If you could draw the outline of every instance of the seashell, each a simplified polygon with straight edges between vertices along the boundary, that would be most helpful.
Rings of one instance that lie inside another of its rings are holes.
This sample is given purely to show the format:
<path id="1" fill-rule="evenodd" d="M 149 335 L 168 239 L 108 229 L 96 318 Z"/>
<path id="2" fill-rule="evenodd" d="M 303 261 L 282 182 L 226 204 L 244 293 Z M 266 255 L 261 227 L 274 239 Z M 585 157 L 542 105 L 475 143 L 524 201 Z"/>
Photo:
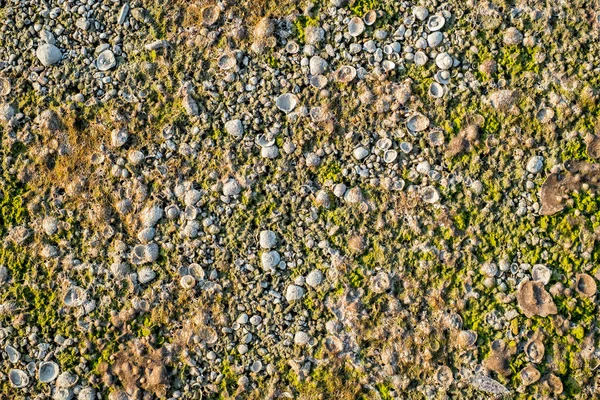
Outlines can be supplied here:
<path id="1" fill-rule="evenodd" d="M 299 331 L 295 333 L 294 338 L 294 344 L 301 346 L 307 345 L 310 341 L 310 337 L 307 333 L 302 331 Z"/>
<path id="2" fill-rule="evenodd" d="M 364 20 L 365 25 L 369 26 L 373 25 L 376 21 L 377 17 L 377 14 L 375 10 L 371 10 L 367 12 L 366 12 L 363 17 L 363 22 Z"/>
<path id="3" fill-rule="evenodd" d="M 155 243 L 150 243 L 144 246 L 144 258 L 146 262 L 153 262 L 157 260 L 159 255 L 159 248 L 157 244 Z"/>
<path id="4" fill-rule="evenodd" d="M 201 281 L 205 279 L 205 271 L 199 264 L 193 263 L 189 265 L 188 269 L 190 274 L 196 278 L 196 279 Z"/>
<path id="5" fill-rule="evenodd" d="M 217 63 L 220 69 L 223 70 L 228 70 L 236 66 L 236 61 L 235 57 L 231 54 L 227 53 L 221 55 L 218 59 Z"/>
<path id="6" fill-rule="evenodd" d="M 394 53 L 394 50 L 392 46 L 388 44 L 385 44 L 383 48 L 383 53 L 387 55 L 390 55 Z"/>
<path id="7" fill-rule="evenodd" d="M 510 392 L 505 386 L 493 379 L 483 375 L 476 375 L 471 379 L 470 383 L 473 387 L 477 389 L 493 395 L 506 395 L 510 393 Z"/>
<path id="8" fill-rule="evenodd" d="M 11 84 L 9 79 L 5 77 L 0 77 L 0 96 L 7 96 L 10 94 L 12 89 Z"/>
<path id="9" fill-rule="evenodd" d="M 5 348 L 6 354 L 7 352 L 8 359 L 11 363 L 15 364 L 20 360 L 21 356 L 20 352 L 17 349 L 10 345 L 6 345 Z"/>
<path id="10" fill-rule="evenodd" d="M 192 289 L 196 284 L 196 279 L 191 275 L 185 275 L 180 278 L 180 284 L 183 289 Z"/>
<path id="11" fill-rule="evenodd" d="M 155 231 L 156 232 L 154 228 L 144 228 L 138 233 L 137 237 L 139 241 L 143 243 L 147 243 L 153 239 L 155 235 Z"/>
<path id="12" fill-rule="evenodd" d="M 397 152 L 396 150 L 390 149 L 392 150 L 387 150 L 384 152 L 383 159 L 385 163 L 390 163 L 394 162 L 397 158 L 398 153 Z"/>
<path id="13" fill-rule="evenodd" d="M 439 98 L 443 97 L 444 93 L 444 90 L 442 86 L 437 82 L 432 82 L 429 88 L 428 92 L 429 96 L 435 98 Z"/>
<path id="14" fill-rule="evenodd" d="M 87 295 L 84 289 L 78 286 L 71 286 L 67 291 L 63 299 L 64 304 L 69 307 L 77 307 L 82 305 L 86 299 Z"/>
<path id="15" fill-rule="evenodd" d="M 77 398 L 77 400 L 95 400 L 96 398 L 96 390 L 92 387 L 86 386 L 88 387 L 83 387 L 79 392 Z"/>
<path id="16" fill-rule="evenodd" d="M 197 337 L 201 343 L 207 344 L 208 345 L 212 345 L 216 343 L 218 339 L 218 335 L 215 329 L 210 326 L 204 326 L 198 330 Z"/>
<path id="17" fill-rule="evenodd" d="M 401 142 L 399 147 L 405 154 L 409 154 L 412 150 L 413 147 L 411 143 L 407 142 Z"/>
<path id="18" fill-rule="evenodd" d="M 276 141 L 275 138 L 273 138 L 264 134 L 260 134 L 256 137 L 255 142 L 256 144 L 261 147 L 270 147 L 274 145 Z"/>
<path id="19" fill-rule="evenodd" d="M 439 83 L 445 85 L 449 83 L 450 81 L 450 73 L 446 70 L 440 70 L 442 71 L 438 71 L 434 76 L 434 79 Z"/>
<path id="20" fill-rule="evenodd" d="M 296 106 L 298 101 L 297 97 L 294 94 L 290 93 L 286 93 L 279 96 L 276 101 L 276 105 L 278 109 L 287 113 L 291 112 Z"/>
<path id="21" fill-rule="evenodd" d="M 577 274 L 575 281 L 575 290 L 579 293 L 583 295 L 588 297 L 592 297 L 596 294 L 597 290 L 597 285 L 593 277 L 589 275 L 584 273 L 579 273 L 581 274 Z"/>
<path id="22" fill-rule="evenodd" d="M 202 22 L 205 26 L 210 26 L 216 23 L 218 20 L 220 14 L 220 10 L 218 6 L 216 5 L 211 5 L 213 6 L 208 6 L 203 8 L 201 12 Z"/>
<path id="23" fill-rule="evenodd" d="M 356 70 L 354 67 L 350 66 L 342 66 L 337 70 L 336 75 L 336 79 L 340 82 L 344 83 L 348 83 L 355 79 L 356 75 Z"/>
<path id="24" fill-rule="evenodd" d="M 131 302 L 132 302 L 132 306 L 135 310 L 143 312 L 146 312 L 150 310 L 150 306 L 149 302 L 144 299 L 134 298 L 133 298 Z"/>
<path id="25" fill-rule="evenodd" d="M 40 363 L 38 371 L 38 380 L 42 383 L 49 383 L 55 380 L 59 373 L 59 367 L 57 363 L 50 361 L 46 361 Z"/>
<path id="26" fill-rule="evenodd" d="M 27 374 L 23 371 L 19 369 L 11 369 L 8 374 L 9 381 L 12 386 L 16 388 L 21 388 L 26 387 L 29 383 L 29 378 Z"/>
<path id="27" fill-rule="evenodd" d="M 421 114 L 414 114 L 406 121 L 406 125 L 409 130 L 413 132 L 420 132 L 428 128 L 429 126 L 429 119 L 425 116 Z"/>
<path id="28" fill-rule="evenodd" d="M 155 279 L 156 275 L 156 274 L 151 268 L 147 267 L 144 267 L 138 271 L 138 280 L 141 284 L 145 284 L 150 282 Z"/>
<path id="29" fill-rule="evenodd" d="M 279 154 L 279 150 L 277 146 L 267 146 L 261 148 L 261 157 L 269 159 L 273 159 L 277 158 Z"/>
<path id="30" fill-rule="evenodd" d="M 561 380 L 557 376 L 553 374 L 549 374 L 542 379 L 543 384 L 548 386 L 553 394 L 558 395 L 560 395 L 563 391 L 563 385 Z"/>
<path id="31" fill-rule="evenodd" d="M 261 264 L 263 269 L 268 270 L 272 269 L 278 265 L 281 260 L 281 258 L 278 252 L 273 250 L 268 252 L 263 252 L 261 256 Z"/>
<path id="32" fill-rule="evenodd" d="M 423 201 L 430 204 L 433 204 L 438 202 L 440 198 L 438 191 L 432 186 L 428 186 L 424 188 L 423 188 L 421 192 L 421 196 Z"/>
<path id="33" fill-rule="evenodd" d="M 147 208 L 143 210 L 141 214 L 141 218 L 142 224 L 146 227 L 153 227 L 163 216 L 163 211 L 161 207 L 154 205 Z"/>
<path id="34" fill-rule="evenodd" d="M 429 12 L 426 7 L 420 6 L 416 6 L 418 7 L 414 7 L 412 11 L 412 15 L 417 19 L 421 21 L 423 21 L 429 16 Z"/>
<path id="35" fill-rule="evenodd" d="M 291 40 L 287 42 L 285 47 L 286 51 L 290 54 L 296 54 L 300 50 L 300 46 L 295 41 Z"/>
<path id="36" fill-rule="evenodd" d="M 416 52 L 413 59 L 414 63 L 418 66 L 424 66 L 427 62 L 428 61 L 428 57 L 426 53 L 420 50 Z"/>
<path id="37" fill-rule="evenodd" d="M 180 214 L 180 210 L 178 206 L 176 205 L 168 205 L 165 210 L 166 216 L 168 219 L 173 220 L 178 218 Z"/>
<path id="38" fill-rule="evenodd" d="M 97 69 L 100 71 L 107 71 L 111 69 L 116 66 L 117 62 L 114 53 L 109 49 L 108 49 L 101 52 L 98 56 L 96 62 Z"/>
<path id="39" fill-rule="evenodd" d="M 363 195 L 361 189 L 358 187 L 353 187 L 355 188 L 348 189 L 344 195 L 344 197 L 345 201 L 351 204 L 355 204 L 359 203 L 363 201 Z"/>
<path id="40" fill-rule="evenodd" d="M 376 146 L 379 150 L 383 150 L 384 151 L 390 149 L 392 145 L 392 143 L 391 139 L 387 138 L 381 138 L 376 142 Z"/>
<path id="41" fill-rule="evenodd" d="M 335 336 L 329 336 L 325 339 L 324 344 L 326 349 L 330 352 L 335 354 L 339 353 L 343 350 L 344 346 L 344 344 L 342 340 Z"/>
<path id="42" fill-rule="evenodd" d="M 224 184 L 222 189 L 223 195 L 230 197 L 239 195 L 241 191 L 241 187 L 237 180 L 231 178 Z"/>
<path id="43" fill-rule="evenodd" d="M 65 371 L 58 376 L 56 382 L 56 386 L 59 388 L 70 388 L 74 386 L 75 386 L 79 379 L 77 375 L 72 373 L 68 371 Z"/>
<path id="44" fill-rule="evenodd" d="M 443 145 L 444 141 L 444 136 L 442 131 L 440 130 L 434 130 L 429 133 L 428 136 L 429 143 L 433 146 L 439 146 Z"/>
<path id="45" fill-rule="evenodd" d="M 322 89 L 323 88 L 327 85 L 328 81 L 327 77 L 323 75 L 317 75 L 315 76 L 311 76 L 310 81 L 310 85 L 318 89 Z"/>
<path id="46" fill-rule="evenodd" d="M 542 123 L 547 123 L 551 121 L 554 117 L 555 113 L 553 109 L 551 108 L 545 107 L 541 109 L 540 109 L 537 114 L 537 119 Z"/>
<path id="47" fill-rule="evenodd" d="M 365 28 L 365 24 L 363 20 L 358 17 L 354 17 L 349 21 L 348 26 L 348 30 L 349 34 L 353 37 L 357 37 L 359 36 L 364 32 Z"/>
<path id="48" fill-rule="evenodd" d="M 321 122 L 326 121 L 329 115 L 326 110 L 322 107 L 318 106 L 314 107 L 312 107 L 309 112 L 309 114 L 313 122 Z"/>
<path id="49" fill-rule="evenodd" d="M 382 63 L 382 66 L 385 71 L 388 72 L 395 69 L 396 65 L 394 62 L 388 60 L 384 60 Z"/>
<path id="50" fill-rule="evenodd" d="M 370 285 L 372 291 L 379 294 L 383 293 L 389 289 L 391 285 L 390 279 L 388 273 L 381 271 L 375 275 L 371 278 Z"/>
<path id="51" fill-rule="evenodd" d="M 443 70 L 445 70 L 450 69 L 453 65 L 453 59 L 448 53 L 444 52 L 437 55 L 435 61 L 437 67 Z"/>
<path id="52" fill-rule="evenodd" d="M 528 386 L 536 382 L 540 379 L 541 375 L 541 374 L 534 366 L 530 365 L 528 365 L 519 372 L 520 377 L 523 385 Z"/>
<path id="53" fill-rule="evenodd" d="M 394 181 L 392 186 L 392 190 L 401 190 L 403 189 L 405 185 L 405 181 L 401 178 L 398 178 L 398 180 Z"/>
<path id="54" fill-rule="evenodd" d="M 440 14 L 436 14 L 431 16 L 430 16 L 428 21 L 427 24 L 427 28 L 432 32 L 441 30 L 443 27 L 445 23 L 445 18 Z"/>
<path id="55" fill-rule="evenodd" d="M 457 338 L 457 342 L 458 346 L 463 348 L 467 348 L 471 347 L 475 345 L 477 340 L 477 334 L 475 331 L 469 330 L 464 330 L 459 332 Z"/>
<path id="56" fill-rule="evenodd" d="M 545 351 L 545 347 L 541 340 L 535 340 L 531 339 L 525 346 L 524 351 L 526 355 L 530 362 L 538 364 L 542 361 Z"/>
<path id="57" fill-rule="evenodd" d="M 453 383 L 454 379 L 452 372 L 452 370 L 447 366 L 443 365 L 438 368 L 438 369 L 435 374 L 435 378 L 438 383 L 443 387 L 447 388 Z"/>

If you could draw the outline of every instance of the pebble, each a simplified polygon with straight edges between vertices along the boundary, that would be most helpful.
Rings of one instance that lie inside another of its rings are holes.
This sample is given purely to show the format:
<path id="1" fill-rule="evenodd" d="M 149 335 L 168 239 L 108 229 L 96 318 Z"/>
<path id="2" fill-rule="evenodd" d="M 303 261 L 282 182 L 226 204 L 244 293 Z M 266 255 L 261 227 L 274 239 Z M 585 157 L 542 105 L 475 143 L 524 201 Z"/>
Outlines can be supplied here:
<path id="1" fill-rule="evenodd" d="M 36 51 L 36 55 L 40 62 L 45 66 L 50 66 L 55 64 L 59 62 L 62 58 L 62 53 L 59 48 L 49 43 L 45 43 L 38 47 Z"/>

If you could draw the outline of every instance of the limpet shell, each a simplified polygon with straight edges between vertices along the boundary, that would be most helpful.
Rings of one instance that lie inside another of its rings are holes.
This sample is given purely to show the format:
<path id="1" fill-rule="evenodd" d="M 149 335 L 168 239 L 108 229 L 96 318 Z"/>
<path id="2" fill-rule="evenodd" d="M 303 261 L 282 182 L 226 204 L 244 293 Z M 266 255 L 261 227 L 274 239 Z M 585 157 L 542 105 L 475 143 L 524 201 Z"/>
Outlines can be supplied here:
<path id="1" fill-rule="evenodd" d="M 554 117 L 555 113 L 553 109 L 551 108 L 545 107 L 541 109 L 540 109 L 537 114 L 537 119 L 542 123 L 547 123 L 551 121 Z"/>
<path id="2" fill-rule="evenodd" d="M 180 278 L 180 284 L 183 289 L 192 289 L 196 284 L 196 279 L 191 275 L 185 275 Z"/>
<path id="3" fill-rule="evenodd" d="M 444 142 L 444 136 L 442 131 L 440 130 L 433 130 L 428 134 L 428 138 L 429 142 L 432 146 L 441 146 Z"/>
<path id="4" fill-rule="evenodd" d="M 439 98 L 443 97 L 444 93 L 444 90 L 441 84 L 437 82 L 432 82 L 429 88 L 428 93 L 430 97 L 435 98 Z"/>
<path id="5" fill-rule="evenodd" d="M 286 93 L 279 96 L 276 101 L 276 105 L 278 109 L 287 113 L 291 112 L 296 106 L 298 101 L 297 97 L 294 94 L 290 93 Z"/>
<path id="6" fill-rule="evenodd" d="M 390 150 L 386 150 L 384 154 L 383 159 L 385 163 L 390 163 L 394 162 L 397 158 L 398 153 L 397 152 L 397 151 L 392 149 Z"/>
<path id="7" fill-rule="evenodd" d="M 296 42 L 292 40 L 291 40 L 287 42 L 285 47 L 286 51 L 290 54 L 295 54 L 299 52 L 300 48 L 299 44 Z"/>
<path id="8" fill-rule="evenodd" d="M 411 143 L 407 142 L 401 142 L 399 147 L 405 154 L 409 154 L 412 150 L 413 147 Z"/>
<path id="9" fill-rule="evenodd" d="M 17 388 L 21 388 L 26 387 L 29 383 L 29 378 L 27 374 L 23 371 L 19 369 L 11 369 L 8 374 L 8 377 L 10 382 L 13 387 Z"/>
<path id="10" fill-rule="evenodd" d="M 328 81 L 327 77 L 323 75 L 318 75 L 316 76 L 311 76 L 310 81 L 310 85 L 318 89 L 322 89 L 323 88 L 327 85 Z"/>
<path id="11" fill-rule="evenodd" d="M 453 65 L 453 59 L 448 53 L 444 52 L 437 55 L 435 61 L 437 67 L 443 70 L 445 70 L 450 69 Z"/>
<path id="12" fill-rule="evenodd" d="M 469 330 L 464 330 L 460 332 L 459 331 L 457 338 L 457 344 L 461 347 L 466 348 L 471 347 L 475 345 L 477 341 L 477 334 L 475 331 Z"/>
<path id="13" fill-rule="evenodd" d="M 63 299 L 64 304 L 69 307 L 76 307 L 81 306 L 85 302 L 86 298 L 86 293 L 84 289 L 78 286 L 71 286 L 67 291 Z"/>
<path id="14" fill-rule="evenodd" d="M 445 23 L 445 18 L 440 14 L 436 14 L 431 16 L 430 16 L 428 21 L 427 24 L 427 28 L 431 31 L 438 31 L 442 29 Z"/>
<path id="15" fill-rule="evenodd" d="M 525 354 L 529 360 L 533 363 L 540 363 L 544 355 L 545 351 L 545 347 L 543 343 L 539 340 L 530 340 L 525 346 L 524 350 Z"/>
<path id="16" fill-rule="evenodd" d="M 395 63 L 389 60 L 384 60 L 382 63 L 382 65 L 383 69 L 387 72 L 391 71 L 395 69 L 396 65 Z"/>
<path id="17" fill-rule="evenodd" d="M 358 17 L 354 17 L 349 21 L 348 26 L 348 32 L 349 32 L 351 36 L 356 37 L 360 35 L 364 32 L 365 28 L 365 24 L 363 20 Z"/>
<path id="18" fill-rule="evenodd" d="M 57 363 L 50 361 L 40 363 L 38 370 L 38 377 L 39 381 L 43 383 L 47 383 L 51 382 L 56 379 L 59 373 L 59 367 Z"/>
<path id="19" fill-rule="evenodd" d="M 351 66 L 342 66 L 337 70 L 336 75 L 336 79 L 340 82 L 344 83 L 348 83 L 355 79 L 357 73 L 355 68 Z"/>
<path id="20" fill-rule="evenodd" d="M 12 89 L 11 84 L 9 79 L 4 77 L 0 77 L 0 96 L 5 96 L 9 95 Z"/>
<path id="21" fill-rule="evenodd" d="M 581 273 L 576 276 L 575 285 L 575 290 L 579 293 L 583 295 L 588 297 L 592 297 L 596 294 L 597 290 L 597 285 L 593 277 L 585 273 Z"/>
<path id="22" fill-rule="evenodd" d="M 377 17 L 377 14 L 375 10 L 370 10 L 363 16 L 363 20 L 366 25 L 369 26 L 373 25 L 376 21 Z"/>
<path id="23" fill-rule="evenodd" d="M 392 143 L 391 139 L 387 138 L 380 138 L 376 143 L 376 147 L 381 150 L 387 150 L 391 148 L 392 144 Z"/>
<path id="24" fill-rule="evenodd" d="M 447 366 L 443 365 L 438 368 L 438 369 L 435 374 L 435 378 L 438 383 L 442 386 L 447 388 L 448 387 L 453 383 L 454 379 L 452 372 L 452 370 Z"/>
<path id="25" fill-rule="evenodd" d="M 428 128 L 430 122 L 428 118 L 422 114 L 414 114 L 406 121 L 406 125 L 409 130 L 413 132 L 420 132 Z"/>
<path id="26" fill-rule="evenodd" d="M 541 375 L 541 374 L 534 366 L 530 365 L 527 366 L 521 370 L 519 374 L 521 379 L 524 386 L 528 386 L 536 382 L 540 379 Z"/>
<path id="27" fill-rule="evenodd" d="M 8 356 L 9 361 L 14 364 L 15 364 L 20 360 L 21 356 L 20 352 L 12 346 L 10 345 L 5 345 L 5 350 Z"/>
<path id="28" fill-rule="evenodd" d="M 232 54 L 226 53 L 220 56 L 217 61 L 218 65 L 221 70 L 228 70 L 236 66 L 236 60 L 235 58 Z"/>
<path id="29" fill-rule="evenodd" d="M 437 203 L 439 201 L 440 197 L 438 191 L 432 186 L 428 186 L 424 188 L 423 189 L 421 195 L 424 202 L 431 204 Z"/>
<path id="30" fill-rule="evenodd" d="M 269 147 L 274 145 L 276 141 L 275 138 L 270 137 L 264 134 L 260 134 L 256 137 L 255 142 L 256 144 L 261 147 Z"/>
<path id="31" fill-rule="evenodd" d="M 309 112 L 309 114 L 311 118 L 314 122 L 321 122 L 326 120 L 327 118 L 327 113 L 322 107 L 316 106 L 318 107 L 312 107 Z"/>

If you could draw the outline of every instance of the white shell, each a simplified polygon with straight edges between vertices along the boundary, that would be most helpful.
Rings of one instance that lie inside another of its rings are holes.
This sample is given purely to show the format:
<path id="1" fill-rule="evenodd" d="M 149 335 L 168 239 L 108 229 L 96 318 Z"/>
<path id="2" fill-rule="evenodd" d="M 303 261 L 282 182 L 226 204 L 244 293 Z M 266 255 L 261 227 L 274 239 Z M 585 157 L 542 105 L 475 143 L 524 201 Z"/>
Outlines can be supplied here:
<path id="1" fill-rule="evenodd" d="M 391 148 L 392 144 L 392 143 L 391 139 L 387 138 L 380 138 L 376 143 L 376 147 L 381 150 L 387 150 Z"/>
<path id="2" fill-rule="evenodd" d="M 442 86 L 437 82 L 432 82 L 432 83 L 429 88 L 428 92 L 429 96 L 430 96 L 434 98 L 439 98 L 443 97 L 444 94 L 444 90 Z"/>
<path id="3" fill-rule="evenodd" d="M 353 155 L 358 161 L 362 160 L 368 156 L 370 152 L 369 151 L 369 150 L 362 146 L 358 147 L 353 150 Z"/>
<path id="4" fill-rule="evenodd" d="M 397 151 L 392 149 L 393 150 L 389 150 L 385 151 L 383 158 L 384 162 L 389 163 L 391 163 L 395 161 L 397 157 L 398 154 Z"/>
<path id="5" fill-rule="evenodd" d="M 355 79 L 356 75 L 357 75 L 356 70 L 353 66 L 342 66 L 337 70 L 336 75 L 336 79 L 340 82 L 344 83 L 348 83 Z"/>
<path id="6" fill-rule="evenodd" d="M 277 158 L 279 154 L 279 150 L 277 146 L 266 146 L 261 148 L 261 157 L 269 159 L 273 159 Z"/>
<path id="7" fill-rule="evenodd" d="M 180 284 L 182 288 L 186 289 L 190 289 L 194 287 L 196 283 L 196 279 L 191 275 L 185 275 L 180 278 Z"/>
<path id="8" fill-rule="evenodd" d="M 427 203 L 433 204 L 438 202 L 440 198 L 438 191 L 432 186 L 428 186 L 424 188 L 423 187 L 421 194 L 423 200 Z"/>
<path id="9" fill-rule="evenodd" d="M 220 10 L 218 6 L 214 5 L 212 6 L 208 6 L 202 9 L 201 15 L 202 17 L 202 21 L 207 27 L 216 23 L 218 19 L 220 14 Z"/>
<path id="10" fill-rule="evenodd" d="M 145 284 L 151 282 L 156 277 L 156 273 L 151 269 L 148 267 L 143 267 L 138 273 L 138 280 L 141 284 Z"/>
<path id="11" fill-rule="evenodd" d="M 356 37 L 360 35 L 364 32 L 365 28 L 365 25 L 362 19 L 358 17 L 353 17 L 350 21 L 348 25 L 348 32 L 349 32 L 351 36 Z"/>
<path id="12" fill-rule="evenodd" d="M 225 53 L 219 57 L 218 62 L 217 60 L 218 65 L 221 70 L 228 70 L 236 66 L 236 60 L 234 56 L 228 53 Z"/>
<path id="13" fill-rule="evenodd" d="M 365 24 L 369 26 L 373 25 L 376 21 L 377 17 L 376 11 L 372 10 L 370 10 L 363 16 L 363 20 Z"/>
<path id="14" fill-rule="evenodd" d="M 57 363 L 51 361 L 47 362 L 41 362 L 38 369 L 38 377 L 39 381 L 43 383 L 47 383 L 51 382 L 56 379 L 59 373 L 59 367 Z"/>
<path id="15" fill-rule="evenodd" d="M 438 31 L 442 29 L 445 23 L 445 19 L 441 14 L 437 14 L 430 17 L 427 24 L 427 28 L 431 31 Z"/>
<path id="16" fill-rule="evenodd" d="M 449 71 L 445 70 L 439 70 L 434 76 L 434 78 L 438 83 L 446 85 L 450 82 L 450 75 Z"/>
<path id="17" fill-rule="evenodd" d="M 414 63 L 418 66 L 423 66 L 427 63 L 428 59 L 428 57 L 425 52 L 424 52 L 420 50 L 416 52 L 414 56 Z"/>
<path id="18" fill-rule="evenodd" d="M 406 125 L 409 130 L 413 132 L 419 132 L 424 130 L 428 128 L 429 126 L 429 119 L 425 116 L 421 114 L 415 114 L 409 118 L 406 122 Z"/>
<path id="19" fill-rule="evenodd" d="M 274 145 L 276 141 L 275 142 L 275 138 L 270 137 L 264 134 L 260 134 L 256 137 L 255 142 L 256 144 L 261 147 L 269 147 Z"/>
<path id="20" fill-rule="evenodd" d="M 86 293 L 84 289 L 78 286 L 71 286 L 67 291 L 63 299 L 64 304 L 69 307 L 76 307 L 81 306 L 85 302 L 86 298 Z"/>
<path id="21" fill-rule="evenodd" d="M 20 352 L 12 346 L 10 345 L 5 345 L 5 350 L 8 356 L 9 361 L 14 364 L 15 364 L 20 360 L 21 356 Z"/>
<path id="22" fill-rule="evenodd" d="M 385 71 L 388 72 L 392 70 L 396 67 L 395 63 L 389 60 L 385 60 L 382 62 L 382 66 Z"/>
<path id="23" fill-rule="evenodd" d="M 290 93 L 286 93 L 279 96 L 276 101 L 276 105 L 278 109 L 287 113 L 292 111 L 296 106 L 298 101 L 297 97 L 294 94 Z"/>
<path id="24" fill-rule="evenodd" d="M 312 121 L 317 122 L 321 122 L 327 119 L 327 114 L 323 108 L 318 106 L 314 107 L 312 107 L 309 112 L 310 118 L 311 116 Z"/>
<path id="25" fill-rule="evenodd" d="M 323 88 L 327 85 L 328 81 L 327 77 L 323 75 L 317 75 L 315 76 L 311 76 L 310 81 L 310 85 L 318 89 L 322 89 Z"/>
<path id="26" fill-rule="evenodd" d="M 4 77 L 0 77 L 0 96 L 6 96 L 10 94 L 12 87 L 11 89 L 11 84 L 9 79 Z"/>
<path id="27" fill-rule="evenodd" d="M 29 383 L 29 378 L 27 374 L 23 371 L 19 369 L 11 369 L 8 374 L 8 377 L 10 382 L 13 387 L 20 388 L 26 387 Z"/>
<path id="28" fill-rule="evenodd" d="M 292 40 L 290 41 L 288 41 L 285 48 L 288 53 L 290 54 L 294 54 L 298 53 L 299 49 L 300 49 L 299 44 Z"/>
<path id="29" fill-rule="evenodd" d="M 96 64 L 98 71 L 106 71 L 111 69 L 116 66 L 116 59 L 114 54 L 109 48 L 100 53 L 97 59 Z"/>
<path id="30" fill-rule="evenodd" d="M 227 196 L 238 196 L 241 191 L 241 187 L 239 183 L 235 179 L 231 178 L 223 185 L 223 189 L 222 190 L 224 195 Z"/>
<path id="31" fill-rule="evenodd" d="M 407 154 L 410 153 L 413 147 L 411 143 L 407 142 L 403 142 L 401 143 L 400 144 L 400 148 L 403 152 Z"/>

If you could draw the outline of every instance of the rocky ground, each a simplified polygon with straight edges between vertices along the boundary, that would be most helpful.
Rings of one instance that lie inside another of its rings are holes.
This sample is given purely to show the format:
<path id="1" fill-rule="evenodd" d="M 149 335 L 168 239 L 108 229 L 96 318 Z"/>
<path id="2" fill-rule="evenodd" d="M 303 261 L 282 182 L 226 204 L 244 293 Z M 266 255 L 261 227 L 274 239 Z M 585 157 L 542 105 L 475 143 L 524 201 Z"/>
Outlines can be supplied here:
<path id="1" fill-rule="evenodd" d="M 254 1 L 0 0 L 0 399 L 460 399 L 483 398 L 588 399 L 600 397 L 600 347 L 597 282 L 600 277 L 600 161 L 600 3 L 583 1 L 427 0 L 416 3 L 386 0 Z"/>

